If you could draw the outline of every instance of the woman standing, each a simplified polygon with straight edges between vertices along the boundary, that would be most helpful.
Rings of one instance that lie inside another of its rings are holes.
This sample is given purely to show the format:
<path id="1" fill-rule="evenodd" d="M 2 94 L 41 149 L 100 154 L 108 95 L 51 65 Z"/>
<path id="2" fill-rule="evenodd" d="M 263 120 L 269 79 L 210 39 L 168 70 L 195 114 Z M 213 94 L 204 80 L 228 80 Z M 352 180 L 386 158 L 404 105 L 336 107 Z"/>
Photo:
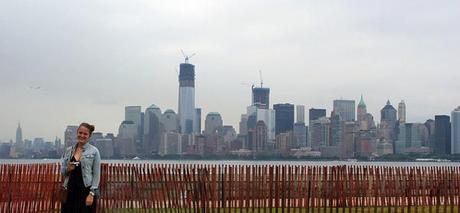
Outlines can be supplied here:
<path id="1" fill-rule="evenodd" d="M 94 126 L 87 123 L 81 123 L 77 130 L 77 139 L 78 143 L 67 148 L 66 149 L 62 158 L 61 173 L 65 178 L 63 186 L 67 191 L 67 200 L 63 203 L 61 212 L 76 212 L 80 213 L 89 212 L 96 212 L 96 198 L 99 193 L 98 190 L 100 178 L 100 157 L 99 150 L 94 146 L 88 143 L 90 137 L 94 130 Z"/>

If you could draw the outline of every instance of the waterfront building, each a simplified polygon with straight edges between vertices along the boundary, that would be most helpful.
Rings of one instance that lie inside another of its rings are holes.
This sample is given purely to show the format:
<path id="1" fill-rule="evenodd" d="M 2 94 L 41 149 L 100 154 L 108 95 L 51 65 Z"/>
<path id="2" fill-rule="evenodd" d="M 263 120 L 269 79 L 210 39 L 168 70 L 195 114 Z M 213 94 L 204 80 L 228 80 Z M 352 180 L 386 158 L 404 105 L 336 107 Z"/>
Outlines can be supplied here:
<path id="1" fill-rule="evenodd" d="M 99 149 L 100 155 L 102 159 L 109 159 L 113 157 L 114 155 L 114 142 L 112 139 L 106 138 L 99 138 L 95 140 L 93 145 Z"/>
<path id="2" fill-rule="evenodd" d="M 284 132 L 277 135 L 276 136 L 275 147 L 275 151 L 281 154 L 285 155 L 289 154 L 289 150 L 292 148 L 293 148 L 291 144 L 292 138 L 292 132 Z"/>
<path id="3" fill-rule="evenodd" d="M 447 115 L 437 115 L 435 116 L 435 120 L 434 147 L 434 153 L 437 154 L 447 154 L 451 153 L 451 128 L 450 117 Z"/>
<path id="4" fill-rule="evenodd" d="M 421 137 L 423 133 L 423 128 L 425 128 L 424 124 L 418 123 L 401 123 L 399 126 L 399 131 L 398 138 L 395 142 L 395 154 L 408 153 L 421 153 L 428 152 L 430 148 L 422 146 L 422 139 Z"/>
<path id="5" fill-rule="evenodd" d="M 159 155 L 163 156 L 166 155 L 178 155 L 182 153 L 182 143 L 181 138 L 182 140 L 181 134 L 177 132 L 166 132 L 163 137 L 162 142 L 160 145 Z"/>
<path id="6" fill-rule="evenodd" d="M 360 129 L 357 133 L 356 140 L 356 157 L 364 157 L 368 158 L 375 154 L 377 151 L 377 133 L 375 127 L 373 128 L 368 130 L 364 130 Z"/>

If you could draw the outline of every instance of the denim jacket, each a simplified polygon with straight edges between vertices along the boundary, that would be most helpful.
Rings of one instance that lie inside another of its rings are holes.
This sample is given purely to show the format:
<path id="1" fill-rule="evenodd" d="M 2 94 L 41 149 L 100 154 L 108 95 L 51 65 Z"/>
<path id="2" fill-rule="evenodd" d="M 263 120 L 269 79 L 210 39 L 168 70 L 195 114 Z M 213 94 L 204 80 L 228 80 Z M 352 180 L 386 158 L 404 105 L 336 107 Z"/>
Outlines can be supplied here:
<path id="1" fill-rule="evenodd" d="M 96 147 L 92 145 L 87 142 L 83 147 L 82 152 L 80 159 L 81 166 L 83 178 L 83 180 L 85 187 L 90 187 L 90 190 L 99 196 L 99 191 L 98 189 L 100 180 L 101 166 L 100 167 L 101 160 L 99 151 Z M 68 184 L 69 179 L 69 175 L 67 172 L 67 166 L 71 159 L 76 148 L 76 144 L 75 146 L 68 147 L 65 151 L 63 156 L 61 160 L 61 173 L 65 179 L 63 185 L 66 189 Z"/>

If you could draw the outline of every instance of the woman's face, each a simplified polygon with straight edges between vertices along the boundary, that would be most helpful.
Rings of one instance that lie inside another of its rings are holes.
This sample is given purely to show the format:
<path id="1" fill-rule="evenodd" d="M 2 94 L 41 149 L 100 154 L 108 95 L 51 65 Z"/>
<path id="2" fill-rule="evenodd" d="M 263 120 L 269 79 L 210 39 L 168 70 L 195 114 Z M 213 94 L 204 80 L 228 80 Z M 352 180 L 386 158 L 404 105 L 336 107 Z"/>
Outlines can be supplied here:
<path id="1" fill-rule="evenodd" d="M 83 126 L 80 126 L 77 131 L 77 139 L 79 143 L 85 144 L 88 140 L 90 136 L 90 134 L 89 129 Z"/>

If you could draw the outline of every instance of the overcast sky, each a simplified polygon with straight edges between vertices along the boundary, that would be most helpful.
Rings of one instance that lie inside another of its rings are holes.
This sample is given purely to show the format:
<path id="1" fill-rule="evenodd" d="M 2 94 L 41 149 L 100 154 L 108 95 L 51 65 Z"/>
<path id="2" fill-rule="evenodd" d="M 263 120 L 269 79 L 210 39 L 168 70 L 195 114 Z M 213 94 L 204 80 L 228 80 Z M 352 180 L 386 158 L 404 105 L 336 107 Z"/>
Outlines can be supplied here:
<path id="1" fill-rule="evenodd" d="M 262 70 L 264 85 L 271 88 L 270 102 L 302 104 L 309 108 L 326 108 L 330 113 L 333 99 L 352 99 L 357 100 L 363 94 L 369 111 L 380 121 L 379 112 L 389 98 L 394 107 L 402 98 L 406 101 L 408 122 L 423 122 L 437 114 L 448 114 L 460 104 L 460 1 L 387 0 L 375 1 L 362 0 L 312 1 L 224 1 L 220 0 L 200 1 L 126 1 L 108 0 L 104 1 L 26 0 L 0 0 L 0 141 L 14 140 L 17 123 L 21 122 L 25 138 L 43 137 L 48 140 L 63 136 L 66 126 L 84 121 L 94 124 L 97 131 L 117 133 L 119 124 L 124 119 L 124 105 L 140 105 L 144 109 L 153 103 L 163 110 L 172 109 L 177 112 L 178 82 L 176 70 L 183 59 L 180 48 L 189 54 L 198 53 L 189 61 L 196 66 L 196 105 L 203 109 L 203 123 L 206 113 L 216 111 L 221 113 L 225 124 L 234 125 L 238 130 L 238 121 L 250 103 L 251 93 L 250 84 L 259 82 L 259 70 Z"/>

